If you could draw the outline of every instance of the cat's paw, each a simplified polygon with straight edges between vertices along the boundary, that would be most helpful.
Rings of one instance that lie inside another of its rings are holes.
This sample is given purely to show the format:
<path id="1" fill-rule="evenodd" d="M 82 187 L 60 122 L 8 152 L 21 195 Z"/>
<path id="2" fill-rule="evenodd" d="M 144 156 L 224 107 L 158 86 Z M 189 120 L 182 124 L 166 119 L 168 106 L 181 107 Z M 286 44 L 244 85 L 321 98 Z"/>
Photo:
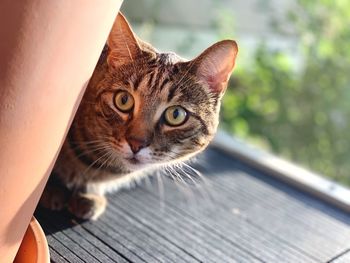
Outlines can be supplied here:
<path id="1" fill-rule="evenodd" d="M 66 205 L 68 201 L 70 195 L 68 190 L 63 187 L 62 187 L 47 185 L 40 199 L 40 205 L 44 207 L 45 208 L 56 211 L 62 210 Z"/>
<path id="2" fill-rule="evenodd" d="M 77 193 L 70 198 L 68 205 L 68 210 L 74 215 L 78 218 L 86 220 L 95 220 L 101 215 L 102 215 L 106 208 L 107 204 L 107 199 L 103 196 L 92 194 L 81 193 Z"/>

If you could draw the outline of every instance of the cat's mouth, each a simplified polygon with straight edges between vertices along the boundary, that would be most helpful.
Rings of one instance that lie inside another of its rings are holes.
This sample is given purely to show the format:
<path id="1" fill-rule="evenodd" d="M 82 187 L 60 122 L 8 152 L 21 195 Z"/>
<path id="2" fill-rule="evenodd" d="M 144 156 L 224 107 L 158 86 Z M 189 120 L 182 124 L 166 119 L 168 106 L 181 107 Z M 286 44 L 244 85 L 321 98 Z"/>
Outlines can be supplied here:
<path id="1" fill-rule="evenodd" d="M 130 158 L 127 159 L 127 160 L 129 163 L 134 165 L 141 164 L 141 162 L 138 158 L 134 157 Z"/>

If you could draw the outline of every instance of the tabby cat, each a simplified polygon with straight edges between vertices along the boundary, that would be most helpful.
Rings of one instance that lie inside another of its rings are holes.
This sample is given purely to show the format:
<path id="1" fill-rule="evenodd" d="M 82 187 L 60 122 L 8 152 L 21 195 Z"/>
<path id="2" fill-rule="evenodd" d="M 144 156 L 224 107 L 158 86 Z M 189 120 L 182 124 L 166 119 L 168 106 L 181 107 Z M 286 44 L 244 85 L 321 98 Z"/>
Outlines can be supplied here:
<path id="1" fill-rule="evenodd" d="M 216 131 L 221 98 L 225 91 L 229 77 L 234 67 L 237 50 L 236 41 L 225 40 L 212 45 L 196 58 L 188 62 L 173 53 L 159 53 L 153 47 L 137 38 L 123 15 L 119 13 L 115 21 L 107 42 L 83 98 L 41 199 L 41 205 L 56 211 L 67 207 L 70 212 L 80 219 L 96 219 L 104 212 L 107 202 L 104 193 L 109 190 L 119 188 L 145 175 L 146 170 L 157 168 L 186 160 L 204 149 L 208 144 Z"/>

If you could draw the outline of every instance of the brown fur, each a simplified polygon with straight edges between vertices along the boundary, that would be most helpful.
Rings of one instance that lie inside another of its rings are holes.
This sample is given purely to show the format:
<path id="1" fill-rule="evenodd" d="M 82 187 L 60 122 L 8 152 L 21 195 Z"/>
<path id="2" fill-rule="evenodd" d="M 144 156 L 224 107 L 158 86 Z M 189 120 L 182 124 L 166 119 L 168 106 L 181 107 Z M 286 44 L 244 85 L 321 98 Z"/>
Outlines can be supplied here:
<path id="1" fill-rule="evenodd" d="M 51 177 L 41 200 L 44 206 L 58 210 L 67 206 L 72 213 L 83 219 L 96 218 L 103 213 L 107 203 L 103 195 L 108 187 L 118 188 L 144 175 L 146 170 L 186 160 L 206 147 L 216 131 L 221 98 L 226 88 L 228 79 L 232 71 L 237 51 L 236 43 L 231 40 L 224 40 L 213 45 L 195 59 L 187 62 L 172 53 L 158 53 L 154 48 L 138 39 L 133 33 L 124 17 L 119 13 L 104 50 L 93 74 L 55 166 Z M 164 111 L 175 104 L 187 110 L 187 119 L 182 125 L 173 127 L 164 121 Z M 119 111 L 114 103 L 114 96 L 121 90 L 129 92 L 135 101 L 132 111 L 126 114 Z M 133 147 L 139 147 L 140 151 L 132 153 Z"/>

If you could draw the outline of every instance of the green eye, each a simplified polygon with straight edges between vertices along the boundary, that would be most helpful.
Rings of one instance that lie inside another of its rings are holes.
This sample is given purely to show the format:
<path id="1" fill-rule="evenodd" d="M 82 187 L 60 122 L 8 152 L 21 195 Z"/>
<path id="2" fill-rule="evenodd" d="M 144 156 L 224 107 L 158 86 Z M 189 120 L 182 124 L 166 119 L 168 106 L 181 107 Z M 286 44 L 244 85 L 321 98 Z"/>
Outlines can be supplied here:
<path id="1" fill-rule="evenodd" d="M 121 91 L 116 94 L 114 99 L 114 103 L 118 110 L 122 111 L 123 112 L 127 112 L 131 110 L 133 108 L 134 104 L 134 99 L 131 94 L 126 91 Z"/>
<path id="2" fill-rule="evenodd" d="M 179 126 L 183 124 L 187 119 L 187 111 L 183 108 L 179 106 L 171 106 L 165 110 L 164 115 L 166 123 L 171 126 Z"/>

